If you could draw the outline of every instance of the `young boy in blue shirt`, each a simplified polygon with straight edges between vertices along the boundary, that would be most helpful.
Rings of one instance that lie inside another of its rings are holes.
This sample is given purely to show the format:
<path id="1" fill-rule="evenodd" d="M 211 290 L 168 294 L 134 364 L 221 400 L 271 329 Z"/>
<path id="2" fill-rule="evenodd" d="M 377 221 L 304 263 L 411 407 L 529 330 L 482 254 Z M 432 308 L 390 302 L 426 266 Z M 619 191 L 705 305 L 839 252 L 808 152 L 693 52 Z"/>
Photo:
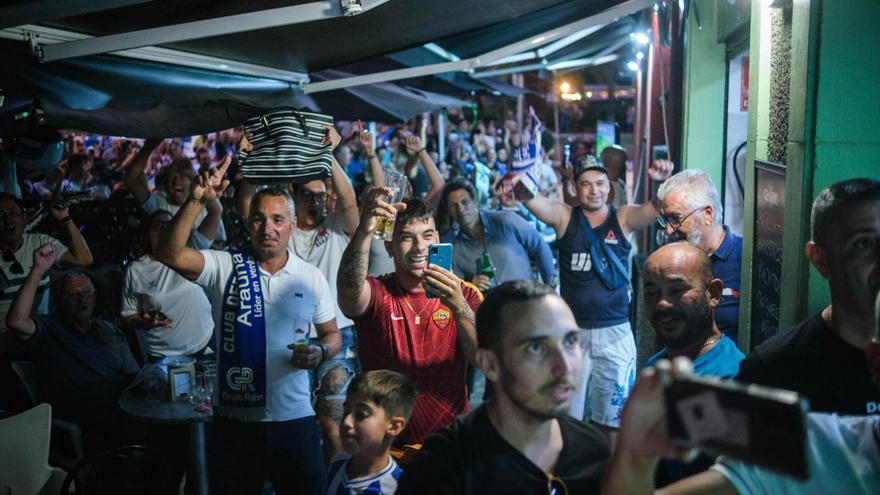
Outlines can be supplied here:
<path id="1" fill-rule="evenodd" d="M 350 384 L 344 406 L 344 415 L 340 428 L 340 435 L 344 452 L 333 457 L 328 472 L 328 495 L 391 495 L 396 491 L 398 479 L 402 471 L 390 454 L 393 441 L 404 429 L 412 411 L 416 397 L 415 387 L 402 375 L 389 370 L 374 370 L 356 376 Z"/>

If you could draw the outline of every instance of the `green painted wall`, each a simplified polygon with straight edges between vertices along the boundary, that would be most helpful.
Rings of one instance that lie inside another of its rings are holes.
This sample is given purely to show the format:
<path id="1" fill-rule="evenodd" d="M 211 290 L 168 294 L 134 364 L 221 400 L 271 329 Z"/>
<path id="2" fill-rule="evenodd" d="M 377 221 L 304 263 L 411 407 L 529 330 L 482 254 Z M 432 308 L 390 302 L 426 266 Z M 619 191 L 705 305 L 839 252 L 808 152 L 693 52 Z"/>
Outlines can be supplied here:
<path id="1" fill-rule="evenodd" d="M 818 25 L 818 80 L 817 87 L 812 199 L 824 188 L 840 180 L 856 177 L 869 177 L 880 178 L 880 83 L 880 53 L 877 49 L 880 35 L 880 3 L 876 0 L 823 0 Z M 811 266 L 808 309 L 812 314 L 830 302 L 827 285 Z"/>
<path id="2" fill-rule="evenodd" d="M 685 56 L 684 87 L 684 106 L 683 159 L 682 168 L 695 168 L 707 171 L 717 186 L 722 185 L 724 122 L 726 64 L 725 45 L 717 42 L 717 0 L 698 0 L 702 30 L 698 28 L 691 15 L 687 27 L 687 52 Z"/>

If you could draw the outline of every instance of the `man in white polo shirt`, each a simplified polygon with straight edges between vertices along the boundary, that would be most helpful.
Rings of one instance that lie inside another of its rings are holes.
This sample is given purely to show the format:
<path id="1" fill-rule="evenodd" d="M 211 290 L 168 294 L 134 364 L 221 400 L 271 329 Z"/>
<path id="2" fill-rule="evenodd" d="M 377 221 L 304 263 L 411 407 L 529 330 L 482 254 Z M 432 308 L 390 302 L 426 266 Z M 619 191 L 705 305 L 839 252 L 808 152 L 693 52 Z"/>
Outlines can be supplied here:
<path id="1" fill-rule="evenodd" d="M 260 494 L 264 477 L 270 478 L 277 494 L 300 493 L 319 494 L 325 490 L 325 476 L 320 444 L 321 434 L 310 401 L 308 371 L 338 352 L 341 342 L 335 319 L 335 305 L 324 277 L 318 270 L 291 253 L 286 245 L 295 226 L 293 201 L 283 189 L 269 188 L 258 192 L 252 199 L 248 221 L 251 245 L 248 251 L 198 251 L 185 246 L 194 221 L 206 204 L 221 196 L 230 181 L 222 179 L 229 165 L 228 157 L 221 166 L 203 173 L 194 180 L 188 198 L 160 240 L 156 258 L 205 288 L 211 302 L 217 330 L 218 388 L 219 401 L 214 421 L 210 462 L 212 494 Z M 309 322 L 316 326 L 318 343 L 296 342 L 297 329 L 307 331 Z"/>

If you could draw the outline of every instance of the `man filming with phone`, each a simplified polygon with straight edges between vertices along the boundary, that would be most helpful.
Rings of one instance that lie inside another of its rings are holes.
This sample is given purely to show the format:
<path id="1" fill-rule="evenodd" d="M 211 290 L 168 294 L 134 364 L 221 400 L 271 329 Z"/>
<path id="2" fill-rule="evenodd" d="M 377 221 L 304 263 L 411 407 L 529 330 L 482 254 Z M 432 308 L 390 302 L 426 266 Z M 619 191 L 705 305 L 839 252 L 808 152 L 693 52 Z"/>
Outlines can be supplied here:
<path id="1" fill-rule="evenodd" d="M 339 305 L 345 315 L 354 319 L 363 371 L 389 369 L 402 373 L 416 384 L 419 393 L 409 424 L 397 441 L 398 445 L 421 443 L 431 434 L 468 410 L 466 383 L 466 364 L 473 363 L 476 350 L 475 313 L 481 301 L 481 295 L 477 289 L 456 277 L 451 271 L 428 263 L 429 247 L 439 240 L 432 208 L 421 199 L 411 198 L 402 203 L 390 204 L 385 200 L 394 192 L 389 188 L 375 188 L 369 195 L 362 210 L 361 221 L 341 260 L 337 283 Z M 386 241 L 385 246 L 394 261 L 395 271 L 377 278 L 367 276 L 371 239 L 380 218 L 395 220 L 391 241 Z"/>

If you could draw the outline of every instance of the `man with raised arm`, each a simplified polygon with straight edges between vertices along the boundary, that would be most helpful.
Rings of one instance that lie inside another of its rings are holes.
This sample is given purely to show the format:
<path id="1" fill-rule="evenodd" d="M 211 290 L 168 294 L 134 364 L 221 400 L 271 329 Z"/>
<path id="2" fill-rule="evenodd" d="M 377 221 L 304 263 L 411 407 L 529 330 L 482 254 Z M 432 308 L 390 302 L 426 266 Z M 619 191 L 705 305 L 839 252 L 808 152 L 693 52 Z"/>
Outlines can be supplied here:
<path id="1" fill-rule="evenodd" d="M 182 206 L 187 198 L 191 184 L 196 176 L 191 162 L 184 158 L 174 160 L 167 168 L 164 184 L 156 184 L 158 191 L 151 192 L 144 170 L 153 151 L 163 142 L 163 138 L 146 138 L 143 147 L 131 160 L 127 168 L 125 182 L 128 186 L 135 200 L 147 214 L 151 214 L 158 210 L 165 210 L 175 214 Z M 209 248 L 215 240 L 226 241 L 225 229 L 221 220 L 222 208 L 219 198 L 206 204 L 197 217 L 189 240 L 190 246 L 200 249 Z"/>
<path id="2" fill-rule="evenodd" d="M 629 320 L 629 275 L 625 268 L 631 247 L 629 240 L 630 233 L 647 227 L 656 220 L 657 210 L 653 204 L 623 206 L 618 208 L 607 204 L 610 184 L 606 168 L 590 154 L 581 158 L 576 165 L 573 177 L 579 205 L 572 207 L 561 201 L 551 201 L 539 195 L 525 201 L 525 206 L 541 221 L 554 227 L 558 238 L 561 295 L 572 309 L 578 325 L 587 330 L 584 342 L 586 356 L 578 391 L 570 411 L 574 417 L 588 419 L 608 431 L 618 428 L 624 403 L 635 378 L 636 354 L 635 344 Z M 649 174 L 652 179 L 663 182 L 672 172 L 671 162 L 659 161 L 651 165 Z M 591 238 L 601 245 L 592 245 Z"/>
<path id="3" fill-rule="evenodd" d="M 466 383 L 466 364 L 473 361 L 476 349 L 475 312 L 481 300 L 479 291 L 443 268 L 427 264 L 428 246 L 439 241 L 434 220 L 434 210 L 421 199 L 411 198 L 404 203 L 390 204 L 384 200 L 392 191 L 388 188 L 375 188 L 370 194 L 363 208 L 360 224 L 343 256 L 337 283 L 340 307 L 345 314 L 354 319 L 358 337 L 361 362 L 364 370 L 389 369 L 402 373 L 416 383 L 419 393 L 410 422 L 397 441 L 399 445 L 422 443 L 427 436 L 452 421 L 455 416 L 468 411 Z M 379 218 L 396 218 L 392 240 L 385 244 L 394 261 L 395 271 L 377 278 L 367 276 L 370 245 Z M 426 298 L 426 287 L 437 297 Z"/>
<path id="4" fill-rule="evenodd" d="M 216 494 L 260 494 L 265 476 L 270 478 L 276 493 L 324 493 L 325 474 L 321 451 L 321 433 L 311 405 L 308 371 L 338 352 L 340 339 L 335 320 L 335 308 L 327 282 L 321 272 L 292 253 L 288 247 L 288 240 L 295 227 L 295 210 L 292 198 L 283 189 L 269 188 L 257 192 L 252 199 L 248 222 L 251 245 L 247 251 L 194 250 L 185 246 L 192 226 L 206 205 L 220 197 L 230 182 L 222 178 L 231 162 L 228 156 L 220 166 L 198 176 L 192 183 L 189 196 L 160 240 L 156 258 L 204 288 L 211 302 L 219 337 L 217 341 L 219 402 L 214 421 L 210 465 L 212 492 Z M 294 340 L 298 330 L 306 331 L 310 323 L 317 328 L 318 344 Z"/>

